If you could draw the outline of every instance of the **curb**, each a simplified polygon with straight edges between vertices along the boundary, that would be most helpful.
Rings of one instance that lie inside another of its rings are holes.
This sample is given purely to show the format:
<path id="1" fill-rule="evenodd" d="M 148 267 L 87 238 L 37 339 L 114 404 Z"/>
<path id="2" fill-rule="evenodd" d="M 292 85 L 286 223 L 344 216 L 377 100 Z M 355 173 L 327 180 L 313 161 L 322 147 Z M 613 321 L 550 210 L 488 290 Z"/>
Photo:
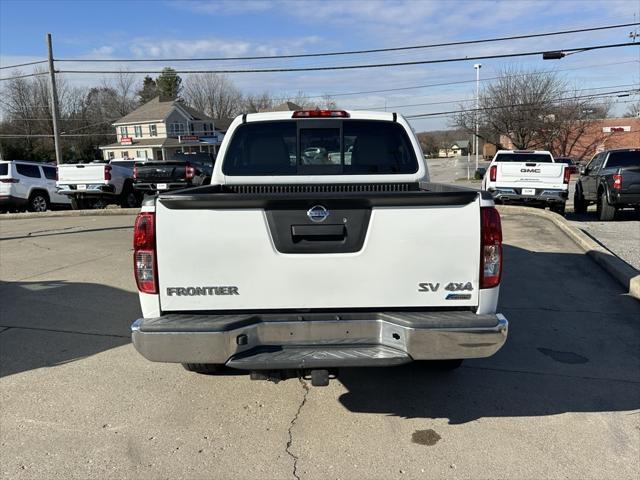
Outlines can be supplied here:
<path id="1" fill-rule="evenodd" d="M 544 218 L 552 222 L 561 230 L 594 261 L 607 272 L 628 291 L 628 295 L 640 300 L 640 272 L 610 252 L 592 239 L 582 231 L 568 223 L 565 218 L 555 213 L 544 210 L 527 207 L 517 206 L 501 206 L 497 207 L 500 212 L 516 214 L 526 214 L 533 215 Z"/>
<path id="2" fill-rule="evenodd" d="M 57 211 L 37 212 L 9 213 L 0 215 L 0 220 L 21 220 L 37 218 L 60 217 L 102 216 L 135 215 L 141 210 L 138 208 L 112 208 L 108 209 L 82 210 L 65 210 Z"/>

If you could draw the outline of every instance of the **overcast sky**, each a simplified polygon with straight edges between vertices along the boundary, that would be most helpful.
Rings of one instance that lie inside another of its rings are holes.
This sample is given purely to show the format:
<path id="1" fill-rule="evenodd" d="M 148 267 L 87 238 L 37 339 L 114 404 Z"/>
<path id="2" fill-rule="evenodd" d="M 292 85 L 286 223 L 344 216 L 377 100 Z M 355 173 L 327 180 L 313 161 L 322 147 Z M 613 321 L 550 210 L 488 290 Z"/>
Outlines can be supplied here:
<path id="1" fill-rule="evenodd" d="M 78 59 L 202 57 L 223 57 L 306 53 L 396 47 L 536 33 L 639 21 L 640 0 L 468 1 L 298 1 L 62 1 L 0 0 L 0 62 L 2 66 L 46 58 L 45 33 L 52 32 L 56 59 Z M 321 72 L 233 74 L 229 76 L 242 91 L 254 93 L 266 91 L 279 96 L 303 91 L 310 96 L 333 94 L 340 107 L 394 110 L 406 115 L 458 109 L 462 101 L 474 98 L 474 60 L 454 63 Z M 110 64 L 59 62 L 55 67 L 61 70 L 86 69 L 158 70 L 167 65 L 177 69 L 264 68 L 342 65 L 398 62 L 569 48 L 630 41 L 631 27 L 621 29 L 473 45 L 333 57 L 187 63 L 156 63 Z M 618 90 L 618 85 L 640 84 L 640 40 L 637 46 L 581 53 L 552 62 L 536 57 L 482 61 L 481 78 L 495 77 L 502 67 L 518 67 L 540 70 L 554 70 L 587 93 Z M 450 120 L 447 116 L 411 121 L 418 131 L 447 128 Z M 65 74 L 69 82 L 84 85 L 99 84 L 107 74 Z M 358 92 L 466 81 L 472 82 L 375 93 L 352 94 Z M 613 113 L 625 112 L 627 104 L 618 104 Z M 1 70 L 2 76 L 10 76 L 12 70 Z M 452 102 L 427 105 L 402 106 L 437 102 Z M 28 74 L 33 67 L 23 67 L 21 71 Z"/>

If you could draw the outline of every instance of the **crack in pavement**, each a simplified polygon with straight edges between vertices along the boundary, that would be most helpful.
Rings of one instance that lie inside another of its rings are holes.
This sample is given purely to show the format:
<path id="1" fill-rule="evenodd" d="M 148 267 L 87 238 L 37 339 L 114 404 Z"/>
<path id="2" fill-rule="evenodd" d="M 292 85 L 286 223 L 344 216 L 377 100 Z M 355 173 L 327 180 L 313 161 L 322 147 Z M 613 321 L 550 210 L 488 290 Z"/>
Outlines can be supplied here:
<path id="1" fill-rule="evenodd" d="M 303 397 L 301 402 L 298 408 L 296 413 L 290 423 L 288 430 L 288 436 L 289 438 L 285 450 L 288 455 L 293 459 L 293 475 L 295 479 L 300 480 L 300 477 L 297 471 L 297 465 L 299 457 L 292 453 L 291 448 L 293 441 L 292 429 L 297 421 L 303 407 L 306 403 L 308 395 L 310 389 L 307 383 L 303 378 L 299 378 L 299 382 L 300 382 L 304 390 Z"/>
<path id="2" fill-rule="evenodd" d="M 46 328 L 37 327 L 15 326 L 0 326 L 0 329 L 6 329 L 4 330 L 0 330 L 0 334 L 9 329 L 28 330 L 48 332 L 69 334 L 84 335 L 106 337 L 110 337 L 130 339 L 130 335 L 109 334 L 105 333 L 87 332 L 69 330 L 65 330 Z"/>

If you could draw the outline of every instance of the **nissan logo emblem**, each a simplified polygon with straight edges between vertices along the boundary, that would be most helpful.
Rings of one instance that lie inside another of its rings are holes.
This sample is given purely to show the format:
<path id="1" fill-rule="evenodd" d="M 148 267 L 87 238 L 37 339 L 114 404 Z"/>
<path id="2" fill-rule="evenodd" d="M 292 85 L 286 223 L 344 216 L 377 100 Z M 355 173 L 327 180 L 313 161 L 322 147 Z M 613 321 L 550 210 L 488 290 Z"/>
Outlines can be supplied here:
<path id="1" fill-rule="evenodd" d="M 329 215 L 329 211 L 324 207 L 320 205 L 317 205 L 312 207 L 307 211 L 307 215 L 309 219 L 313 222 L 321 222 L 325 220 Z"/>

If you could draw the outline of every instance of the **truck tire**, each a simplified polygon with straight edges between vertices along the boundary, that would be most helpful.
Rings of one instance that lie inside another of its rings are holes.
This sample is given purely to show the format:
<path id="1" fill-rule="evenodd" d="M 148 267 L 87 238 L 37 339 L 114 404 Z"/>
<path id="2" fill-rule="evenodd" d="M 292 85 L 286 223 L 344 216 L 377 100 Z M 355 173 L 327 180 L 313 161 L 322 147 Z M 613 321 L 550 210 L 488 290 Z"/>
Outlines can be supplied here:
<path id="1" fill-rule="evenodd" d="M 140 200 L 133 187 L 131 183 L 124 183 L 123 190 L 120 196 L 120 204 L 121 208 L 136 208 L 140 206 Z"/>
<path id="2" fill-rule="evenodd" d="M 606 193 L 602 191 L 598 198 L 597 211 L 599 220 L 604 221 L 610 221 L 614 219 L 616 211 L 615 207 L 609 204 Z"/>
<path id="3" fill-rule="evenodd" d="M 577 214 L 583 214 L 587 212 L 588 205 L 582 193 L 582 189 L 579 187 L 577 185 L 574 194 L 574 212 Z"/>
<path id="4" fill-rule="evenodd" d="M 209 375 L 221 373 L 225 370 L 225 364 L 200 364 L 186 363 L 181 365 L 188 371 L 197 373 L 202 374 L 209 374 Z"/>
<path id="5" fill-rule="evenodd" d="M 34 212 L 42 212 L 46 211 L 50 209 L 50 204 L 48 196 L 45 192 L 36 191 L 31 194 L 29 198 L 27 207 L 29 211 Z"/>

